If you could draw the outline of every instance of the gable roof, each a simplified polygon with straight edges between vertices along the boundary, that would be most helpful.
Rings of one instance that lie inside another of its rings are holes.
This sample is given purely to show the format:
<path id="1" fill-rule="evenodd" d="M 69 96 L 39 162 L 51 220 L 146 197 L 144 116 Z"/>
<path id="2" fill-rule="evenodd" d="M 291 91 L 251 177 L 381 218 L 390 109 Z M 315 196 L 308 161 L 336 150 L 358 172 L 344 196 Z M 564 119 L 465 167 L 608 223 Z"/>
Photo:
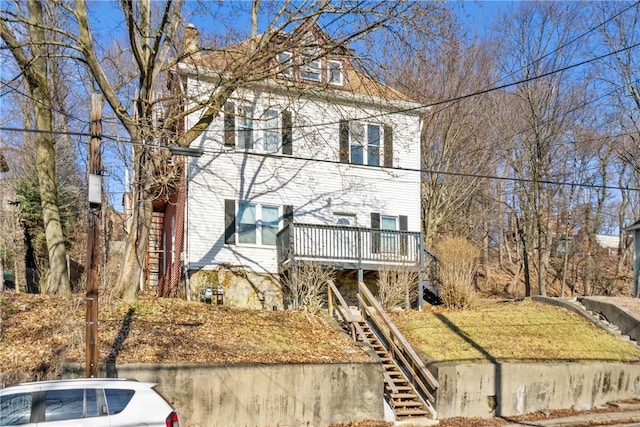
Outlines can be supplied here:
<path id="1" fill-rule="evenodd" d="M 376 80 L 354 66 L 354 55 L 353 50 L 331 39 L 315 22 L 306 21 L 289 34 L 278 31 L 269 31 L 238 43 L 204 54 L 194 53 L 184 62 L 197 70 L 201 69 L 212 72 L 220 77 L 236 75 L 255 76 L 257 81 L 270 78 L 287 87 L 324 89 L 329 91 L 349 93 L 388 100 L 415 103 L 415 101 L 389 86 Z M 343 84 L 337 85 L 321 82 L 303 81 L 298 76 L 298 70 L 302 65 L 300 58 L 304 55 L 321 61 L 321 71 L 326 74 L 326 59 L 342 62 Z M 284 52 L 292 53 L 294 60 L 292 77 L 283 76 L 281 65 L 277 60 L 276 55 Z"/>

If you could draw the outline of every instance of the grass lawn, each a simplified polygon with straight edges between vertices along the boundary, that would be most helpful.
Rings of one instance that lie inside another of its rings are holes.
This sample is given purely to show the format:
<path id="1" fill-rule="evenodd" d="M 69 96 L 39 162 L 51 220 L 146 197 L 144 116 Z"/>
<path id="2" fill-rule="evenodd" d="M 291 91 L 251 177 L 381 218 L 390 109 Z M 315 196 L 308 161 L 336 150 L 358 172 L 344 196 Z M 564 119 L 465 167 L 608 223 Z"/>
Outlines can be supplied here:
<path id="1" fill-rule="evenodd" d="M 484 302 L 471 309 L 457 311 L 435 307 L 430 310 L 392 313 L 392 317 L 399 329 L 419 352 L 428 355 L 433 361 L 461 361 L 466 362 L 489 361 L 532 362 L 559 361 L 582 361 L 586 362 L 601 361 L 611 362 L 626 361 L 637 361 L 640 356 L 640 351 L 637 347 L 611 335 L 579 316 L 564 309 L 528 300 L 517 302 Z"/>

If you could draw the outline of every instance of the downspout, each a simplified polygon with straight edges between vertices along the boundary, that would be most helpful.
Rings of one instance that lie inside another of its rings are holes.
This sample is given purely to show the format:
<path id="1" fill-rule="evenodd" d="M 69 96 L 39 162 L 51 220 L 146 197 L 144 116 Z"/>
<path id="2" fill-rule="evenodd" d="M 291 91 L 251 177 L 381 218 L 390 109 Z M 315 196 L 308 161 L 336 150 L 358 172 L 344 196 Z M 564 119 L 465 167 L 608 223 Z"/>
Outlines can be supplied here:
<path id="1" fill-rule="evenodd" d="M 188 211 L 189 189 L 188 171 L 189 165 L 189 159 L 188 155 L 185 159 L 184 178 L 185 182 L 184 187 L 184 204 L 183 237 L 182 265 L 183 267 L 185 279 L 185 294 L 187 301 L 191 301 L 190 291 L 189 262 L 190 258 L 189 257 L 188 226 L 189 220 Z"/>

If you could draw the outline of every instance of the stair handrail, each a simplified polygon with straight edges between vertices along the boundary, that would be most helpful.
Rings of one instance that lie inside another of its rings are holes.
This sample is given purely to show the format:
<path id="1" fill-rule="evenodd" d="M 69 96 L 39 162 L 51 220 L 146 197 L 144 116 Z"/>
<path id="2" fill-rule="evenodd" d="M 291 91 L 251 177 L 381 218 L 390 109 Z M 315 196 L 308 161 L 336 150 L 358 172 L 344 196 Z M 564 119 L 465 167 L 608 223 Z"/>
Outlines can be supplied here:
<path id="1" fill-rule="evenodd" d="M 363 282 L 359 282 L 358 287 L 359 291 L 358 298 L 362 305 L 362 312 L 369 317 L 380 333 L 384 334 L 390 347 L 395 347 L 389 349 L 401 364 L 401 367 L 409 373 L 413 381 L 414 387 L 418 388 L 420 392 L 432 402 L 434 402 L 434 397 L 432 393 L 439 387 L 439 383 L 427 368 L 422 360 L 395 325 L 367 287 Z M 373 316 L 370 312 L 370 308 L 373 308 L 377 316 Z M 427 383 L 431 388 L 431 390 L 427 387 Z M 381 318 L 382 324 L 379 323 Z"/>
<path id="2" fill-rule="evenodd" d="M 343 322 L 349 325 L 353 341 L 356 342 L 358 337 L 365 343 L 369 344 L 365 334 L 360 325 L 354 318 L 350 308 L 335 285 L 332 280 L 329 280 L 327 284 L 328 292 L 328 308 L 330 317 L 334 317 L 334 311 L 338 313 Z M 335 297 L 339 303 L 337 306 L 333 304 L 333 298 Z"/>

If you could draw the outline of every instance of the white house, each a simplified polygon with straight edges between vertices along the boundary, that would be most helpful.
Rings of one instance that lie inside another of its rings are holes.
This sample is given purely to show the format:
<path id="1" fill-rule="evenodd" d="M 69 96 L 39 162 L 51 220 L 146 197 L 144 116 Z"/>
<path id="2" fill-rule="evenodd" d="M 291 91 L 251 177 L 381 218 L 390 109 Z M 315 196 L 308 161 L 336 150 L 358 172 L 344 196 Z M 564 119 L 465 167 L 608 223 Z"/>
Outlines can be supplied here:
<path id="1" fill-rule="evenodd" d="M 192 297 L 205 285 L 215 286 L 224 291 L 224 304 L 250 307 L 279 308 L 283 306 L 283 293 L 278 278 L 285 268 L 300 260 L 315 261 L 341 269 L 369 270 L 387 262 L 418 264 L 421 255 L 420 212 L 420 105 L 355 69 L 350 51 L 341 47 L 312 60 L 305 59 L 305 51 L 292 49 L 275 53 L 278 69 L 272 77 L 234 91 L 225 103 L 224 110 L 190 146 L 204 150 L 200 158 L 187 158 L 183 213 L 167 212 L 164 218 L 165 267 L 160 273 L 167 276 L 172 264 L 179 262 Z M 219 62 L 217 54 L 199 56 L 195 64 L 180 64 L 179 73 L 190 98 L 203 99 L 218 89 L 219 79 L 226 77 L 213 67 Z M 331 42 L 326 34 L 315 25 L 303 37 L 321 47 Z M 199 118 L 198 112 L 187 117 L 185 128 L 190 128 Z"/>

